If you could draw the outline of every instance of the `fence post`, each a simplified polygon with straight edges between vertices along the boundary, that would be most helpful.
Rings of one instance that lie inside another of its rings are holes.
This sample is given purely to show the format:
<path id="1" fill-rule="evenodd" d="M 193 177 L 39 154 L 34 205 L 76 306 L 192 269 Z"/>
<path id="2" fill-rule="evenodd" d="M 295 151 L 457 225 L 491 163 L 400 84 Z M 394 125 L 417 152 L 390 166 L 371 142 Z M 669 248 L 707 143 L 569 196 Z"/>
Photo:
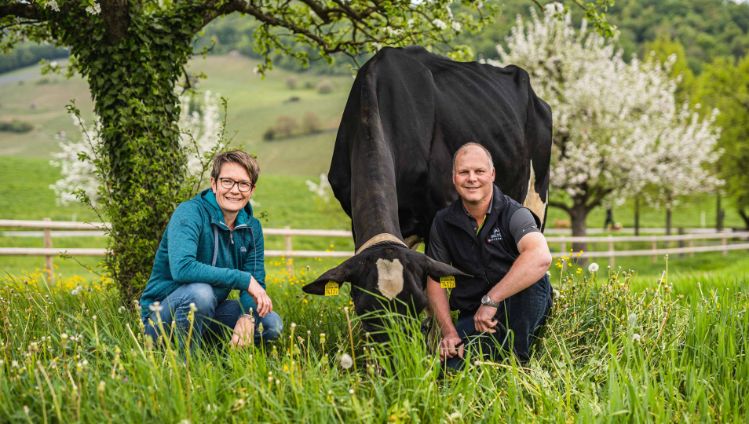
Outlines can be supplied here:
<path id="1" fill-rule="evenodd" d="M 54 284 L 53 256 L 49 255 L 45 255 L 45 267 L 47 275 L 48 280 L 50 284 Z M 44 248 L 52 248 L 52 241 L 51 228 L 47 226 L 44 229 Z M 42 219 L 46 222 L 51 221 L 50 217 Z"/>
<path id="2" fill-rule="evenodd" d="M 614 242 L 613 237 L 609 235 L 608 237 L 609 257 L 609 265 L 613 268 L 615 265 L 615 256 L 613 255 L 614 251 Z"/>
<path id="3" fill-rule="evenodd" d="M 651 263 L 656 263 L 657 261 L 657 239 L 653 235 L 654 238 L 652 242 L 652 247 L 653 255 L 651 258 Z"/>
<path id="4" fill-rule="evenodd" d="M 291 234 L 287 234 L 284 236 L 285 242 L 285 249 L 287 252 L 286 266 L 288 275 L 291 276 L 293 275 L 293 258 L 289 254 L 293 249 L 292 238 Z M 286 226 L 285 229 L 290 230 L 290 226 Z"/>
<path id="5" fill-rule="evenodd" d="M 727 246 L 727 234 L 723 233 L 721 239 L 721 245 L 723 246 L 723 250 L 722 253 L 724 256 L 727 255 L 728 251 Z"/>

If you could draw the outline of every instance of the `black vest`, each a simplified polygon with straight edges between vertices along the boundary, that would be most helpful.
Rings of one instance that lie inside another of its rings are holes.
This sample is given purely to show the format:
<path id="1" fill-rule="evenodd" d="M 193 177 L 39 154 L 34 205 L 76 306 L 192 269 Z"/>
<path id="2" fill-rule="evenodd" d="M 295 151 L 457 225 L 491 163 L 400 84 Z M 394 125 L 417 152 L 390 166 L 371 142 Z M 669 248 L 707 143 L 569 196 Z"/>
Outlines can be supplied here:
<path id="1" fill-rule="evenodd" d="M 518 202 L 502 193 L 496 185 L 494 187 L 491 211 L 487 216 L 483 226 L 477 235 L 472 227 L 472 221 L 465 211 L 460 198 L 436 214 L 434 222 L 454 266 L 473 277 L 456 277 L 456 285 L 450 296 L 450 306 L 452 310 L 460 310 L 461 316 L 474 313 L 480 305 L 480 298 L 504 277 L 519 254 L 516 243 L 509 231 L 511 218 L 515 211 L 522 207 Z"/>

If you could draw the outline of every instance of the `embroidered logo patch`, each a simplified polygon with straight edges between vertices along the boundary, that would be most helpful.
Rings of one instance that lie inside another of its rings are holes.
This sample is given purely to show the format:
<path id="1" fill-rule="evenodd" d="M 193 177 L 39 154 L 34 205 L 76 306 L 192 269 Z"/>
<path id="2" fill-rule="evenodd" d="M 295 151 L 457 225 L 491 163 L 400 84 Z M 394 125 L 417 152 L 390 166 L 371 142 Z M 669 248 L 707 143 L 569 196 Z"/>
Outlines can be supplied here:
<path id="1" fill-rule="evenodd" d="M 503 238 L 501 232 L 498 227 L 495 227 L 487 239 L 487 243 L 492 243 L 503 240 Z"/>

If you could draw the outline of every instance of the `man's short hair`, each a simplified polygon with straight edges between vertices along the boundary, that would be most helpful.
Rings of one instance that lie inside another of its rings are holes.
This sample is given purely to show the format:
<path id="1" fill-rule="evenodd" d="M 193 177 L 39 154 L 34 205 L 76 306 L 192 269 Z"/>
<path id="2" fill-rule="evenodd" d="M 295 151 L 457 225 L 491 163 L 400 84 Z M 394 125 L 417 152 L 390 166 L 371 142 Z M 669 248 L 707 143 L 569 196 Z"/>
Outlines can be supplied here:
<path id="1" fill-rule="evenodd" d="M 243 167 L 247 172 L 250 177 L 252 186 L 255 186 L 259 176 L 260 168 L 255 157 L 241 150 L 233 150 L 218 154 L 214 159 L 211 174 L 211 179 L 218 180 L 222 166 L 227 163 L 235 163 Z"/>
<path id="2" fill-rule="evenodd" d="M 475 141 L 471 141 L 464 144 L 457 149 L 453 156 L 452 161 L 452 168 L 454 173 L 456 160 L 459 154 L 468 148 L 473 147 L 477 147 L 481 149 L 486 155 L 489 161 L 490 165 L 490 169 L 493 169 L 494 167 L 492 156 L 488 149 L 482 145 Z"/>

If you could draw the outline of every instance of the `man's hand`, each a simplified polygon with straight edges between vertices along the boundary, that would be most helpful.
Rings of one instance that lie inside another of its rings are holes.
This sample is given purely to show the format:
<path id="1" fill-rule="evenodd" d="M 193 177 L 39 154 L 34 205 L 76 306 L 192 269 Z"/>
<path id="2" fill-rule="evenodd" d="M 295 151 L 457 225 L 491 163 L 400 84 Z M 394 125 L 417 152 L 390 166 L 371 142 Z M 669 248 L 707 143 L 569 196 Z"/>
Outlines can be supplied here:
<path id="1" fill-rule="evenodd" d="M 254 299 L 257 305 L 257 312 L 260 317 L 264 317 L 272 311 L 272 301 L 263 288 L 252 276 L 251 281 L 248 288 L 248 292 Z"/>
<path id="2" fill-rule="evenodd" d="M 457 356 L 463 359 L 464 353 L 464 347 L 463 343 L 461 339 L 455 331 L 454 333 L 446 334 L 442 339 L 440 343 L 440 359 L 444 361 L 445 359 L 450 358 Z"/>
<path id="3" fill-rule="evenodd" d="M 474 315 L 474 326 L 477 331 L 481 332 L 494 333 L 496 332 L 495 328 L 499 322 L 494 318 L 497 312 L 497 308 L 491 306 L 485 305 L 481 305 Z"/>
<path id="4" fill-rule="evenodd" d="M 255 326 L 254 320 L 250 315 L 244 314 L 238 320 L 234 328 L 232 337 L 230 342 L 232 346 L 241 347 L 254 345 L 254 334 Z"/>

